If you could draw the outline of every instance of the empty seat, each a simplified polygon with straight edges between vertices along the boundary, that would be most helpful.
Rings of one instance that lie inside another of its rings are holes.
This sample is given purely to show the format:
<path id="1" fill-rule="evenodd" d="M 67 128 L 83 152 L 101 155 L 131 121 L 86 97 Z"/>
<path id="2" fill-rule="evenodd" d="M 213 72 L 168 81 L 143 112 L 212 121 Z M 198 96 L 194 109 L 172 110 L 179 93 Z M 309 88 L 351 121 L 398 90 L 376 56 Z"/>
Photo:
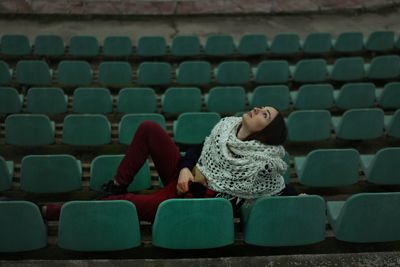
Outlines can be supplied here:
<path id="1" fill-rule="evenodd" d="M 308 34 L 305 39 L 301 44 L 303 52 L 307 54 L 327 54 L 331 51 L 332 45 L 332 38 L 330 33 L 324 32 L 314 32 Z"/>
<path id="2" fill-rule="evenodd" d="M 0 192 L 3 191 L 7 190 L 11 188 L 12 181 L 14 173 L 14 162 L 12 161 L 6 161 L 1 155 L 0 158 Z"/>
<path id="3" fill-rule="evenodd" d="M 207 37 L 204 49 L 205 50 L 205 54 L 209 56 L 229 56 L 234 54 L 236 49 L 233 38 L 231 35 L 227 35 L 222 34 L 218 35 L 214 35 L 210 36 Z"/>
<path id="4" fill-rule="evenodd" d="M 392 31 L 374 31 L 369 34 L 365 43 L 365 47 L 367 51 L 376 52 L 385 52 L 390 51 L 394 49 L 395 35 L 396 34 Z"/>
<path id="5" fill-rule="evenodd" d="M 386 109 L 396 109 L 400 108 L 400 82 L 393 82 L 385 84 L 383 90 L 378 89 L 377 91 L 376 89 L 376 96 L 378 104 L 381 108 Z"/>
<path id="6" fill-rule="evenodd" d="M 341 32 L 333 42 L 333 48 L 335 52 L 342 53 L 358 53 L 363 51 L 364 47 L 364 42 L 363 37 L 364 39 L 362 32 Z"/>
<path id="7" fill-rule="evenodd" d="M 23 95 L 18 93 L 18 92 L 15 88 L 11 87 L 0 87 L 0 114 L 5 114 L 18 113 L 21 111 L 23 100 Z"/>
<path id="8" fill-rule="evenodd" d="M 288 56 L 292 56 L 298 54 L 300 51 L 300 39 L 298 35 L 299 34 L 291 33 L 282 33 L 275 35 L 270 45 L 270 49 L 272 54 L 275 55 Z"/>
<path id="9" fill-rule="evenodd" d="M 164 37 L 160 36 L 144 36 L 139 38 L 137 48 L 137 53 L 139 56 L 146 57 L 158 57 L 165 56 L 166 54 L 166 42 Z"/>
<path id="10" fill-rule="evenodd" d="M 183 144 L 199 144 L 203 142 L 206 136 L 210 134 L 213 127 L 218 123 L 220 119 L 220 114 L 213 112 L 200 112 L 198 113 L 195 112 L 191 113 L 185 113 L 181 114 L 173 124 L 173 134 L 175 142 Z"/>
<path id="11" fill-rule="evenodd" d="M 221 198 L 216 198 L 212 199 L 172 199 L 162 202 L 158 208 L 152 230 L 152 242 L 154 246 L 171 249 L 201 249 L 221 247 L 233 244 L 234 240 L 234 231 L 232 206 L 228 200 Z"/>
<path id="12" fill-rule="evenodd" d="M 340 117 L 333 117 L 332 121 L 336 135 L 336 138 L 350 140 L 365 140 L 377 138 L 382 136 L 383 132 L 383 127 L 384 115 L 381 109 L 372 108 L 370 109 L 352 109 L 348 110 Z"/>
<path id="13" fill-rule="evenodd" d="M 287 83 L 290 75 L 288 62 L 284 60 L 266 60 L 268 61 L 263 61 L 258 64 L 257 68 L 253 69 L 254 79 L 256 83 L 261 84 L 276 84 Z"/>
<path id="14" fill-rule="evenodd" d="M 331 84 L 305 84 L 300 87 L 298 91 L 294 91 L 290 92 L 291 98 L 293 102 L 294 109 L 329 109 L 333 107 L 334 103 L 333 91 L 334 89 Z"/>
<path id="15" fill-rule="evenodd" d="M 161 62 L 145 62 L 140 64 L 137 73 L 137 77 L 138 81 L 137 82 L 141 85 L 167 85 L 170 83 L 171 79 L 171 66 L 169 63 Z"/>
<path id="16" fill-rule="evenodd" d="M 81 162 L 71 155 L 30 155 L 23 158 L 21 164 L 21 176 L 20 180 L 21 184 L 21 189 L 27 192 L 38 193 L 57 193 L 68 192 L 80 189 L 82 180 L 82 169 Z"/>
<path id="17" fill-rule="evenodd" d="M 13 72 L 12 71 L 9 67 L 7 63 L 4 61 L 0 60 L 0 85 L 6 85 L 10 84 L 12 77 Z"/>
<path id="18" fill-rule="evenodd" d="M 366 65 L 366 78 L 374 80 L 389 80 L 398 78 L 400 74 L 400 56 L 396 55 L 387 55 L 383 56 L 379 56 L 372 59 L 371 63 Z"/>
<path id="19" fill-rule="evenodd" d="M 237 112 L 244 111 L 246 99 L 245 91 L 243 87 L 233 86 L 231 87 L 215 87 L 211 89 L 205 98 L 206 106 L 207 110 L 211 112 L 216 112 L 226 114 L 233 114 Z"/>
<path id="20" fill-rule="evenodd" d="M 331 136 L 331 116 L 329 111 L 325 110 L 304 110 L 300 111 L 295 111 L 291 113 L 287 119 L 288 137 L 288 141 L 299 142 L 319 141 L 329 139 Z"/>
<path id="21" fill-rule="evenodd" d="M 117 171 L 119 165 L 124 156 L 125 155 L 101 155 L 97 157 L 91 162 L 90 179 L 89 187 L 93 190 L 98 192 L 102 192 L 102 185 L 113 179 Z M 148 189 L 151 187 L 151 182 L 150 169 L 149 165 L 146 160 L 142 167 L 137 173 L 134 177 L 132 182 L 127 189 L 128 192 L 133 192 Z"/>
<path id="22" fill-rule="evenodd" d="M 361 81 L 364 77 L 364 61 L 362 57 L 350 57 L 346 58 L 341 58 L 337 59 L 332 67 L 329 67 L 330 76 L 331 80 L 340 82 Z"/>
<path id="23" fill-rule="evenodd" d="M 307 154 L 305 157 L 295 157 L 294 160 L 296 173 L 300 183 L 308 186 L 323 187 L 328 187 L 345 186 L 357 183 L 360 157 L 357 150 L 353 149 L 316 149 Z"/>
<path id="24" fill-rule="evenodd" d="M 162 112 L 168 115 L 175 115 L 186 112 L 200 112 L 202 105 L 202 96 L 201 92 L 199 88 L 191 87 L 187 87 L 179 88 L 171 87 L 166 90 L 161 99 L 162 108 Z"/>
<path id="25" fill-rule="evenodd" d="M 69 55 L 77 57 L 94 57 L 98 56 L 99 52 L 99 46 L 97 38 L 93 36 L 74 36 L 70 38 L 68 53 Z"/>
<path id="26" fill-rule="evenodd" d="M 117 99 L 117 111 L 121 113 L 155 113 L 157 108 L 157 102 L 156 95 L 154 89 L 150 88 L 124 88 L 120 90 Z"/>
<path id="27" fill-rule="evenodd" d="M 327 67 L 325 59 L 303 59 L 298 62 L 294 68 L 292 73 L 293 81 L 300 83 L 315 83 L 322 82 L 326 81 L 327 77 Z"/>
<path id="28" fill-rule="evenodd" d="M 107 36 L 104 40 L 103 48 L 103 52 L 104 56 L 109 57 L 127 57 L 132 55 L 133 53 L 133 48 L 131 40 L 129 36 Z"/>
<path id="29" fill-rule="evenodd" d="M 384 124 L 387 135 L 391 137 L 400 138 L 400 110 L 397 110 L 394 114 L 390 115 L 385 115 L 384 118 Z"/>
<path id="30" fill-rule="evenodd" d="M 374 155 L 361 155 L 361 166 L 366 176 L 368 181 L 377 184 L 385 184 L 389 185 L 396 184 L 400 184 L 400 174 L 398 171 L 398 167 L 400 164 L 400 148 L 396 147 L 388 147 L 381 149 Z"/>
<path id="31" fill-rule="evenodd" d="M 28 90 L 27 97 L 27 112 L 31 113 L 54 114 L 65 113 L 67 110 L 67 101 L 68 99 L 64 92 L 61 88 L 43 87 L 33 87 Z"/>
<path id="32" fill-rule="evenodd" d="M 244 61 L 227 61 L 222 63 L 214 70 L 217 83 L 224 85 L 240 85 L 244 84 L 248 82 L 250 77 L 250 66 L 248 62 Z"/>
<path id="33" fill-rule="evenodd" d="M 2 54 L 8 56 L 26 56 L 31 54 L 31 46 L 28 37 L 24 35 L 14 34 L 5 34 L 1 36 L 0 54 Z"/>
<path id="34" fill-rule="evenodd" d="M 14 114 L 8 116 L 5 121 L 5 144 L 28 146 L 35 146 L 46 145 L 54 143 L 55 139 L 55 126 L 54 122 L 50 121 L 46 115 L 38 114 L 33 115 L 29 114 Z"/>
<path id="35" fill-rule="evenodd" d="M 45 61 L 37 60 L 19 60 L 16 66 L 16 79 L 19 84 L 30 85 L 50 85 L 52 78 L 52 72 L 48 65 Z"/>
<path id="36" fill-rule="evenodd" d="M 372 107 L 375 103 L 375 85 L 372 83 L 347 83 L 340 88 L 340 90 L 334 90 L 335 103 L 336 107 L 342 109 L 363 108 L 367 108 Z"/>
<path id="37" fill-rule="evenodd" d="M 66 86 L 83 86 L 90 85 L 92 81 L 92 71 L 90 66 L 88 62 L 84 61 L 74 61 L 66 60 L 60 62 L 58 66 L 58 84 Z"/>
<path id="38" fill-rule="evenodd" d="M 116 87 L 126 86 L 132 84 L 132 70 L 131 65 L 127 62 L 102 62 L 99 66 L 99 76 L 98 83 L 103 86 L 107 86 Z"/>
<path id="39" fill-rule="evenodd" d="M 248 100 L 250 108 L 267 106 L 271 106 L 275 108 L 280 111 L 288 110 L 290 99 L 289 90 L 288 86 L 284 85 L 271 85 L 269 86 L 259 86 L 255 88 L 253 92 L 248 92 Z"/>
<path id="40" fill-rule="evenodd" d="M 171 48 L 171 55 L 176 56 L 198 56 L 200 53 L 200 47 L 201 49 L 200 41 L 199 37 L 195 35 L 178 35 L 173 38 Z"/>
<path id="41" fill-rule="evenodd" d="M 73 201 L 65 203 L 61 210 L 58 234 L 58 244 L 61 248 L 76 251 L 110 251 L 130 249 L 141 245 L 140 227 L 136 209 L 132 203 L 124 200 L 115 200 L 113 201 Z"/>
<path id="42" fill-rule="evenodd" d="M 349 242 L 361 243 L 382 242 L 396 241 L 400 240 L 400 212 L 398 205 L 400 198 L 400 193 L 395 192 L 391 193 L 361 193 L 353 195 L 345 201 L 327 201 L 327 210 L 328 220 L 334 232 L 336 239 Z"/>
<path id="43" fill-rule="evenodd" d="M 211 79 L 211 66 L 209 62 L 203 61 L 186 61 L 182 62 L 176 70 L 176 83 L 184 85 L 206 85 L 210 83 Z"/>
<path id="44" fill-rule="evenodd" d="M 78 113 L 105 114 L 112 112 L 112 97 L 109 89 L 105 88 L 78 88 L 74 90 L 73 97 L 72 108 L 73 112 Z"/>
<path id="45" fill-rule="evenodd" d="M 245 34 L 241 36 L 238 46 L 238 53 L 242 55 L 250 56 L 257 55 L 264 55 L 267 53 L 268 47 L 267 37 L 263 34 Z"/>
<path id="46" fill-rule="evenodd" d="M 243 225 L 244 241 L 246 243 L 259 246 L 295 246 L 311 244 L 319 242 L 325 239 L 325 202 L 322 197 L 313 195 L 307 196 L 288 196 L 268 197 L 260 198 L 251 205 L 243 205 L 241 209 L 241 220 Z"/>
<path id="47" fill-rule="evenodd" d="M 47 243 L 47 228 L 43 220 L 38 206 L 31 202 L 25 201 L 0 201 L 0 237 L 1 235 L 0 244 L 0 252 L 20 252 L 40 249 L 46 247 Z"/>
<path id="48" fill-rule="evenodd" d="M 135 133 L 140 124 L 144 121 L 149 120 L 157 123 L 164 129 L 166 129 L 166 123 L 165 118 L 160 114 L 156 113 L 150 114 L 152 113 L 148 114 L 127 114 L 123 116 L 119 124 L 119 143 L 124 144 L 130 144 Z"/>
<path id="49" fill-rule="evenodd" d="M 33 54 L 37 56 L 56 57 L 60 57 L 64 55 L 65 51 L 64 42 L 61 36 L 55 35 L 37 35 L 34 42 L 34 47 Z"/>
<path id="50" fill-rule="evenodd" d="M 67 115 L 64 119 L 64 127 L 63 131 L 62 142 L 69 145 L 84 146 L 92 146 L 108 144 L 111 142 L 111 127 L 110 123 L 107 118 L 103 115 L 97 114 L 85 115 Z"/>

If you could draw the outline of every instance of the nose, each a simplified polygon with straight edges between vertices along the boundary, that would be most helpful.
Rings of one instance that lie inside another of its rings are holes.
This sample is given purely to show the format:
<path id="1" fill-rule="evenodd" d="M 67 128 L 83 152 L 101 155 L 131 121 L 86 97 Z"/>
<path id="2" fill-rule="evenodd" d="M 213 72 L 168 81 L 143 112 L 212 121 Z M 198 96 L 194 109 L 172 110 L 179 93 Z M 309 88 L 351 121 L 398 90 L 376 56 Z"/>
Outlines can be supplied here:
<path id="1" fill-rule="evenodd" d="M 255 114 L 259 114 L 258 113 L 260 110 L 260 108 L 256 107 L 253 109 Z"/>

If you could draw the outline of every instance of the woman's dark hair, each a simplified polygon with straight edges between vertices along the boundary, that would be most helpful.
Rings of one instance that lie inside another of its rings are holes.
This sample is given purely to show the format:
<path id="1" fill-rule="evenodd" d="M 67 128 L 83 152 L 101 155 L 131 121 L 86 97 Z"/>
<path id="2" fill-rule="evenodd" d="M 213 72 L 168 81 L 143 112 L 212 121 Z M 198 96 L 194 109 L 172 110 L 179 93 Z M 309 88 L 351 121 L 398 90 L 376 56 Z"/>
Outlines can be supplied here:
<path id="1" fill-rule="evenodd" d="M 245 139 L 248 140 L 257 140 L 265 144 L 270 145 L 281 145 L 286 141 L 287 135 L 287 128 L 283 117 L 281 113 L 279 111 L 276 116 L 265 128 L 260 131 L 253 134 L 252 134 Z"/>

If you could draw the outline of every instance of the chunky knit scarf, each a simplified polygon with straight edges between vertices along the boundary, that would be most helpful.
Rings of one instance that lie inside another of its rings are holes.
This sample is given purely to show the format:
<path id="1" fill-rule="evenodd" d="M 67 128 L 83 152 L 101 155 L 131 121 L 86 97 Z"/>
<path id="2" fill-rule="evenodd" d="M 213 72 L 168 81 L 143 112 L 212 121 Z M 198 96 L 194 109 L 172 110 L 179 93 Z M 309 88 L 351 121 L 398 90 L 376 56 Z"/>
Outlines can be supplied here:
<path id="1" fill-rule="evenodd" d="M 264 196 L 268 196 L 277 194 L 285 187 L 284 180 L 282 175 L 287 168 L 286 164 L 282 159 L 285 153 L 283 146 L 270 146 L 254 140 L 250 141 L 241 141 L 236 136 L 237 131 L 242 119 L 239 117 L 226 117 L 219 122 L 213 129 L 210 135 L 206 138 L 199 161 L 196 166 L 207 179 L 208 187 L 214 191 L 240 198 L 247 199 L 252 199 Z"/>

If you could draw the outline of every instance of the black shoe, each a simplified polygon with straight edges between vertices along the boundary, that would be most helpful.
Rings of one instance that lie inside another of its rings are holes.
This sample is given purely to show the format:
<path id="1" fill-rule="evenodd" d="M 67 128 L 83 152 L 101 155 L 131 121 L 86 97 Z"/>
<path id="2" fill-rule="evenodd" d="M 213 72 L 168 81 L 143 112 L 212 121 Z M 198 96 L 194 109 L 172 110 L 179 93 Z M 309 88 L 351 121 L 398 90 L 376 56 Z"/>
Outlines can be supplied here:
<path id="1" fill-rule="evenodd" d="M 102 188 L 102 193 L 106 194 L 104 196 L 110 195 L 114 195 L 125 194 L 127 191 L 127 186 L 123 185 L 116 185 L 113 180 L 110 180 L 110 181 L 102 185 L 101 190 Z"/>

